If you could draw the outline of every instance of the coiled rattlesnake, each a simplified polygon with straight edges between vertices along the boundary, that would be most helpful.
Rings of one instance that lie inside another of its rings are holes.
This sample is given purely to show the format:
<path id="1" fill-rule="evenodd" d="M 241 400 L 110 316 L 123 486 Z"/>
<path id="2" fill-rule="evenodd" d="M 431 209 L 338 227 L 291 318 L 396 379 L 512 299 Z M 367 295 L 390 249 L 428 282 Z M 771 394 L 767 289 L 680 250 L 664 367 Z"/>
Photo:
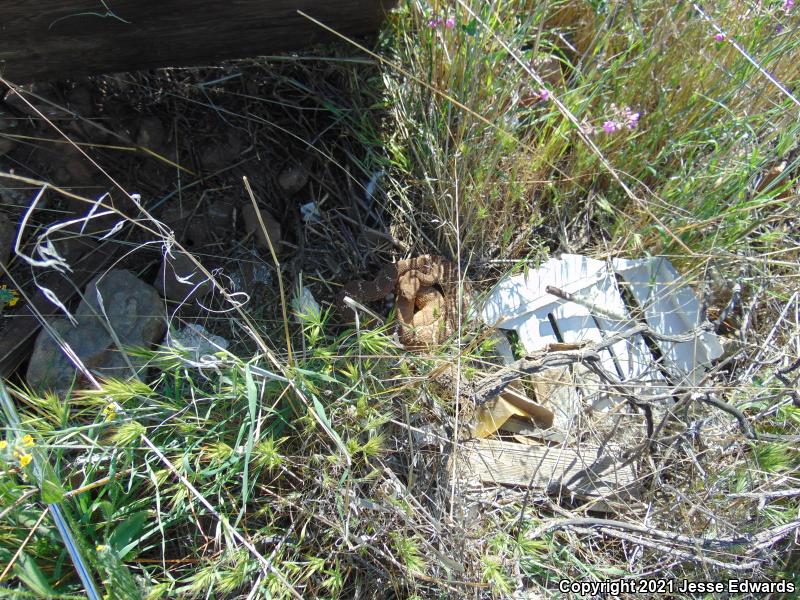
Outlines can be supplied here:
<path id="1" fill-rule="evenodd" d="M 417 351 L 442 343 L 456 331 L 458 322 L 459 285 L 456 266 L 450 261 L 440 256 L 424 255 L 404 260 L 384 266 L 375 278 L 370 280 L 352 280 L 347 283 L 340 294 L 340 304 L 345 294 L 363 303 L 380 299 L 395 291 L 396 298 L 400 340 L 408 350 Z"/>

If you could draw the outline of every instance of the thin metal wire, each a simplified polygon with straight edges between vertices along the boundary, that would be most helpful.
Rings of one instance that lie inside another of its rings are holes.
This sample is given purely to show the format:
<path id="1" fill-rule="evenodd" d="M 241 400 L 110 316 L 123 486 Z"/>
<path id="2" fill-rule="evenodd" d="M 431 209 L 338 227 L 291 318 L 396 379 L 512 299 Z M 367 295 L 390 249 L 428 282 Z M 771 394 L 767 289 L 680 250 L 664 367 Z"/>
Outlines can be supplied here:
<path id="1" fill-rule="evenodd" d="M 59 504 L 47 504 L 48 508 L 83 585 L 89 600 L 100 600 L 100 596 L 97 590 L 94 580 L 71 531 Z M 7 391 L 4 381 L 0 378 L 0 400 L 9 426 L 20 433 L 21 422 L 15 407 Z M 41 463 L 42 458 L 36 453 L 33 459 L 34 469 L 38 477 L 41 478 L 43 471 Z"/>

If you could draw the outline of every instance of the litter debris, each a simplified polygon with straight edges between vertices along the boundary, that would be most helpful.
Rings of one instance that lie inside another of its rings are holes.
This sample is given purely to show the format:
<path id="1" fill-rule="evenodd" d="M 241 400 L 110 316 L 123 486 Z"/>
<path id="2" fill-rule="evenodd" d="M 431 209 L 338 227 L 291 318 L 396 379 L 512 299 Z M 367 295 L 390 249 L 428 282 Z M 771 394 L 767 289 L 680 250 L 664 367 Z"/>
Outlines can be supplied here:
<path id="1" fill-rule="evenodd" d="M 530 354 L 552 343 L 602 342 L 606 338 L 639 323 L 642 317 L 656 333 L 673 336 L 689 332 L 702 322 L 700 304 L 668 260 L 661 258 L 635 260 L 615 259 L 609 263 L 578 255 L 565 254 L 559 259 L 550 259 L 537 270 L 505 279 L 493 290 L 483 307 L 482 318 L 488 325 L 517 331 L 522 344 Z M 603 358 L 603 366 L 623 380 L 640 381 L 663 380 L 668 375 L 673 386 L 694 385 L 701 379 L 707 365 L 722 354 L 722 348 L 714 334 L 703 332 L 690 342 L 673 342 L 655 341 L 655 350 L 642 335 L 618 342 L 608 349 Z"/>
<path id="2" fill-rule="evenodd" d="M 188 351 L 191 359 L 197 362 L 202 356 L 211 355 L 228 348 L 229 342 L 223 337 L 212 334 L 200 325 L 191 323 L 182 328 L 174 330 L 170 329 L 165 340 L 165 345 L 170 348 L 180 351 Z"/>
<path id="3" fill-rule="evenodd" d="M 479 407 L 474 433 L 476 438 L 485 438 L 502 428 L 509 419 L 516 416 L 529 427 L 533 427 L 545 430 L 553 426 L 554 416 L 552 411 L 530 400 L 518 385 L 511 384 L 496 398 Z"/>
<path id="4" fill-rule="evenodd" d="M 322 216 L 317 203 L 312 200 L 312 201 L 305 203 L 300 206 L 300 210 L 303 221 L 307 224 L 311 224 L 320 222 Z"/>
<path id="5" fill-rule="evenodd" d="M 490 484 L 533 486 L 549 493 L 567 490 L 571 495 L 598 498 L 635 496 L 636 486 L 629 452 L 644 440 L 644 423 L 651 432 L 654 416 L 664 412 L 678 388 L 683 389 L 699 383 L 710 363 L 723 354 L 716 335 L 698 328 L 703 321 L 700 304 L 669 261 L 662 258 L 602 261 L 567 253 L 544 263 L 541 268 L 500 281 L 481 307 L 481 319 L 490 326 L 515 331 L 528 357 L 502 369 L 475 390 L 479 397 L 491 399 L 479 407 L 473 433 L 476 438 L 505 433 L 505 440 L 477 439 L 467 442 L 459 459 L 459 474 Z M 527 381 L 536 401 L 529 400 L 518 380 L 523 372 L 533 373 Z M 577 356 L 585 351 L 592 354 L 592 370 Z M 661 397 L 640 409 L 634 399 L 646 400 Z M 492 388 L 492 379 L 507 383 Z M 624 395 L 612 381 L 628 390 Z"/>
<path id="6" fill-rule="evenodd" d="M 321 313 L 321 307 L 314 297 L 310 289 L 305 286 L 301 286 L 296 292 L 292 302 L 292 306 L 294 310 L 296 319 L 300 322 L 308 320 L 319 321 Z"/>

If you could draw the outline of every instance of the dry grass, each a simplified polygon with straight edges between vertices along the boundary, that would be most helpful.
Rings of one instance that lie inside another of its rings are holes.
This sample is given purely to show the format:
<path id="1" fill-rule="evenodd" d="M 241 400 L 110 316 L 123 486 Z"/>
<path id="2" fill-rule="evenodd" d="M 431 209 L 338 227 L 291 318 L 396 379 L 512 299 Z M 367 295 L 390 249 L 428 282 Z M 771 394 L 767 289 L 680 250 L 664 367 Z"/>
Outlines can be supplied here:
<path id="1" fill-rule="evenodd" d="M 82 592 L 42 502 L 58 500 L 95 578 L 104 582 L 112 597 L 455 597 L 560 597 L 558 581 L 654 577 L 715 582 L 737 576 L 799 583 L 796 554 L 798 455 L 797 357 L 800 352 L 797 217 L 797 102 L 764 77 L 765 70 L 791 90 L 797 83 L 798 15 L 785 13 L 779 3 L 716 3 L 707 21 L 691 4 L 579 2 L 462 2 L 403 2 L 390 18 L 374 55 L 350 47 L 204 70 L 173 70 L 91 80 L 101 111 L 89 118 L 111 135 L 69 115 L 55 121 L 96 160 L 119 184 L 110 197 L 133 231 L 118 242 L 135 252 L 129 264 L 145 277 L 153 274 L 163 243 L 173 243 L 154 223 L 117 207 L 128 191 L 140 191 L 151 214 L 176 202 L 202 211 L 215 199 L 250 202 L 241 177 L 247 175 L 255 197 L 281 217 L 286 239 L 274 259 L 240 236 L 219 240 L 195 254 L 221 286 L 208 304 L 223 313 L 168 305 L 171 323 L 198 322 L 232 341 L 230 352 L 217 354 L 201 368 L 176 352 L 147 352 L 153 369 L 147 383 L 106 382 L 65 402 L 13 385 L 21 427 L 6 418 L 7 449 L 1 479 L 0 563 L 9 565 L 9 595 L 71 597 Z M 577 251 L 597 256 L 667 254 L 709 305 L 722 310 L 740 289 L 724 358 L 686 398 L 646 451 L 630 456 L 643 491 L 637 502 L 612 498 L 613 521 L 582 502 L 537 490 L 453 485 L 446 460 L 466 416 L 449 391 L 428 381 L 432 367 L 458 362 L 472 379 L 492 371 L 490 345 L 477 336 L 424 356 L 408 356 L 392 338 L 390 325 L 361 312 L 356 328 L 326 310 L 341 283 L 388 259 L 432 250 L 459 259 L 480 292 L 510 269 L 533 266 L 548 253 Z M 170 143 L 153 156 L 120 131 L 137 123 L 130 106 L 170 124 Z M 269 269 L 273 284 L 251 292 L 250 303 L 234 309 L 227 277 L 245 262 Z M 39 122 L 49 136 L 12 137 L 31 151 L 16 167 L 18 175 L 59 184 L 57 173 L 30 172 L 58 135 Z M 302 165 L 311 176 L 302 199 L 282 193 L 277 174 L 290 165 Z M 323 313 L 294 314 L 290 300 L 301 278 L 323 305 Z M 50 470 L 23 466 L 11 453 L 27 432 Z M 53 203 L 31 221 L 44 231 L 69 213 L 65 195 L 55 194 Z M 748 437 L 733 416 L 698 399 L 706 394 L 741 410 L 758 437 Z M 112 187 L 106 176 L 73 187 L 74 201 Z M 641 113 L 635 127 L 604 133 L 604 122 L 623 119 L 622 108 Z M 299 216 L 298 203 L 316 200 L 323 218 L 307 224 Z M 713 23 L 725 32 L 727 41 L 715 42 Z M 25 287 L 31 272 L 11 269 Z"/>

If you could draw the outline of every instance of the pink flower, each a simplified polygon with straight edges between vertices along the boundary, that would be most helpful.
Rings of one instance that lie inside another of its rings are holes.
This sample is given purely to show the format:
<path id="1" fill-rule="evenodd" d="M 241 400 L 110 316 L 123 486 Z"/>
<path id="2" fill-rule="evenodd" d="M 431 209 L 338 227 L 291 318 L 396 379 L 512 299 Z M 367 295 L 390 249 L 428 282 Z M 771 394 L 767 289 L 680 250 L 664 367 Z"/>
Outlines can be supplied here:
<path id="1" fill-rule="evenodd" d="M 783 4 L 783 8 L 784 12 L 788 13 L 789 12 L 793 9 L 794 5 L 794 0 L 785 0 Z"/>
<path id="2" fill-rule="evenodd" d="M 626 127 L 631 130 L 637 127 L 640 116 L 639 112 L 634 113 L 630 108 L 626 106 L 622 111 L 618 113 L 624 122 Z"/>
<path id="3" fill-rule="evenodd" d="M 448 17 L 444 24 L 447 29 L 452 29 L 455 27 L 455 23 L 456 23 L 455 17 Z"/>
<path id="4" fill-rule="evenodd" d="M 725 35 L 722 33 L 719 33 L 715 34 L 714 38 L 716 42 L 723 42 L 725 39 Z"/>
<path id="5" fill-rule="evenodd" d="M 544 88 L 540 88 L 539 92 L 538 97 L 540 101 L 545 101 L 549 100 L 550 94 L 548 90 Z"/>
<path id="6" fill-rule="evenodd" d="M 431 18 L 428 22 L 428 26 L 430 29 L 434 29 L 441 25 L 444 21 L 442 17 L 440 16 L 439 16 L 435 18 Z"/>
<path id="7" fill-rule="evenodd" d="M 613 133 L 619 129 L 619 124 L 614 121 L 609 121 L 604 122 L 603 126 L 602 126 L 605 133 L 609 134 Z"/>

